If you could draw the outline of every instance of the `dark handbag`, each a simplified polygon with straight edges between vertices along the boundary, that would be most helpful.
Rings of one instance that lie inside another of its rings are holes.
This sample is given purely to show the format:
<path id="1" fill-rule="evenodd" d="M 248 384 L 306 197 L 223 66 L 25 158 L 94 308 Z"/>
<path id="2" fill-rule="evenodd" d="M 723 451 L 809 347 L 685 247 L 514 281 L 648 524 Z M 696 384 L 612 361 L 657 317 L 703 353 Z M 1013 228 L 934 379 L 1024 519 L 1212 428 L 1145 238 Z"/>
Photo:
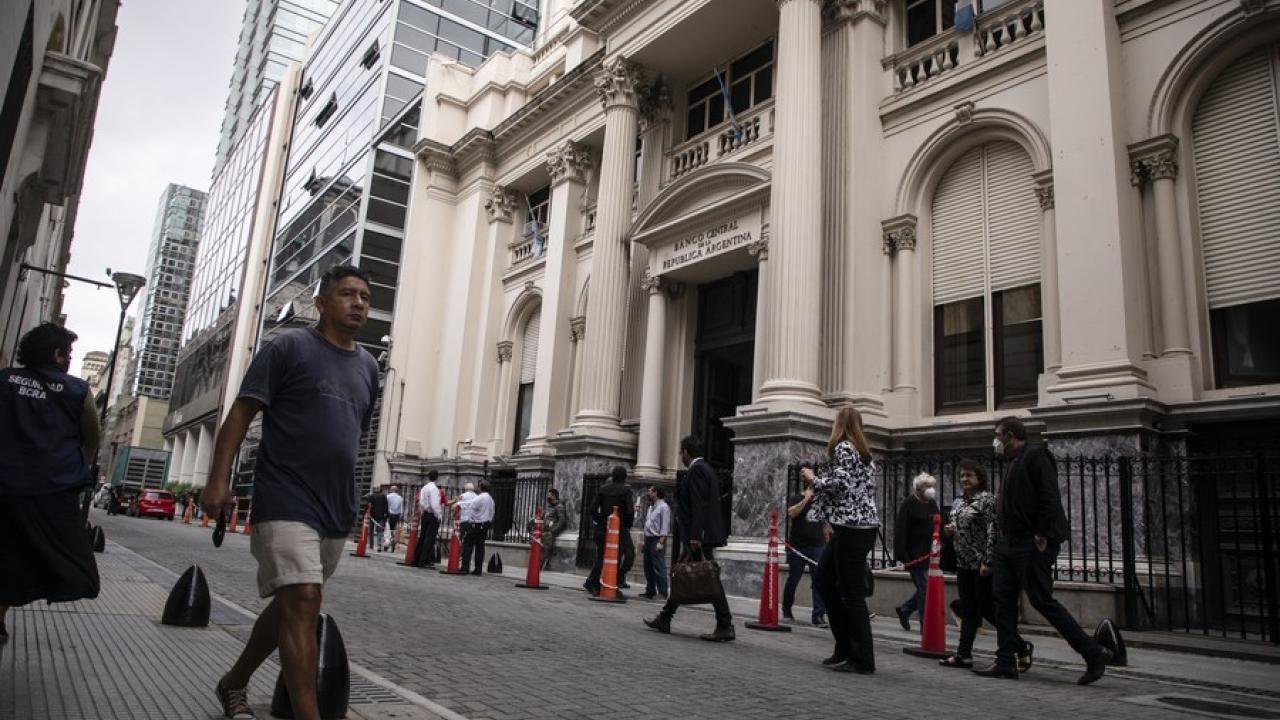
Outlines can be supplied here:
<path id="1" fill-rule="evenodd" d="M 711 604 L 724 595 L 720 577 L 720 567 L 715 561 L 707 560 L 694 561 L 686 554 L 685 559 L 674 564 L 671 571 L 670 586 L 670 600 L 681 605 Z"/>

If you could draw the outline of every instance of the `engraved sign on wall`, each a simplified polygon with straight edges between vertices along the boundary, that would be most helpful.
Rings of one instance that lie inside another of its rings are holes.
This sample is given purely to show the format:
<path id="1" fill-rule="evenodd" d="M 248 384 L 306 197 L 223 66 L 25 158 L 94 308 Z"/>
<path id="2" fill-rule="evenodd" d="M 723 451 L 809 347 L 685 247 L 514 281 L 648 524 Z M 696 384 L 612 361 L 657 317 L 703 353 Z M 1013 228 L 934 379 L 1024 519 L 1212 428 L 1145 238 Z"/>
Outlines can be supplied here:
<path id="1" fill-rule="evenodd" d="M 761 214 L 758 209 L 745 215 L 705 226 L 680 236 L 673 242 L 656 248 L 650 265 L 657 274 L 667 273 L 746 245 L 759 239 L 761 231 Z"/>

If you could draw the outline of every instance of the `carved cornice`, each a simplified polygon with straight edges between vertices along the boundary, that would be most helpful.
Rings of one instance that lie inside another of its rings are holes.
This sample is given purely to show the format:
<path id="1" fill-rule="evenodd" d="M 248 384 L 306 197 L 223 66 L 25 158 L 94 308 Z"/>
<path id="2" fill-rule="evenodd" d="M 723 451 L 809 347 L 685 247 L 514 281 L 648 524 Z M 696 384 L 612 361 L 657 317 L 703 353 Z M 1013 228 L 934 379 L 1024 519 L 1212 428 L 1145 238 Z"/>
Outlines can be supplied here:
<path id="1" fill-rule="evenodd" d="M 500 365 L 511 361 L 513 356 L 513 342 L 508 340 L 497 342 L 497 360 Z"/>
<path id="2" fill-rule="evenodd" d="M 572 343 L 577 343 L 585 338 L 586 320 L 586 316 L 574 316 L 569 319 L 570 339 Z"/>
<path id="3" fill-rule="evenodd" d="M 1177 154 L 1178 139 L 1175 135 L 1166 134 L 1141 142 L 1129 146 L 1131 182 L 1134 186 L 1141 186 L 1147 182 L 1162 179 L 1175 179 L 1178 173 Z"/>
<path id="4" fill-rule="evenodd" d="M 917 237 L 916 238 L 917 217 L 913 214 L 905 214 L 882 222 L 883 238 L 883 250 L 888 254 L 904 250 L 915 250 Z"/>
<path id="5" fill-rule="evenodd" d="M 865 19 L 871 20 L 883 26 L 887 26 L 888 16 L 888 0 L 828 0 L 825 5 L 824 12 L 829 21 L 835 24 L 846 22 L 854 22 Z"/>
<path id="6" fill-rule="evenodd" d="M 601 69 L 596 72 L 594 79 L 594 86 L 606 111 L 615 107 L 624 107 L 636 110 L 639 106 L 639 99 L 643 89 L 643 72 L 640 66 L 624 57 L 618 56 L 605 62 Z"/>
<path id="7" fill-rule="evenodd" d="M 490 196 L 485 203 L 485 209 L 488 214 L 489 222 L 502 222 L 511 223 L 517 203 L 516 195 L 505 187 L 497 186 L 492 191 Z"/>
<path id="8" fill-rule="evenodd" d="M 423 139 L 414 146 L 414 151 L 425 167 L 431 172 L 444 174 L 453 177 L 457 177 L 457 167 L 454 155 L 451 147 L 428 139 Z"/>
<path id="9" fill-rule="evenodd" d="M 593 167 L 593 161 L 588 148 L 573 141 L 567 141 L 548 152 L 546 158 L 549 173 L 551 177 L 552 185 L 557 185 L 562 182 L 571 181 L 585 184 L 587 172 Z"/>

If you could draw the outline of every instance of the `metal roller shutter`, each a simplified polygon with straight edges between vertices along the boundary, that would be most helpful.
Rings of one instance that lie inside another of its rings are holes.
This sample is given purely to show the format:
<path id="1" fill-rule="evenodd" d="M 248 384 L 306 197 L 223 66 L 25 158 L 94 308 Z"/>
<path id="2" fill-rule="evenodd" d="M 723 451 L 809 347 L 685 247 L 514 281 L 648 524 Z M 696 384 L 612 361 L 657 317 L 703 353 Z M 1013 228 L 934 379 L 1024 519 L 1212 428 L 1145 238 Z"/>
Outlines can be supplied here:
<path id="1" fill-rule="evenodd" d="M 935 192 L 932 207 L 932 271 L 934 304 L 940 305 L 983 294 L 985 285 L 983 156 L 981 146 L 965 153 L 946 171 Z"/>
<path id="2" fill-rule="evenodd" d="M 541 308 L 535 309 L 526 322 L 521 346 L 520 385 L 534 382 L 536 374 L 539 337 Z"/>
<path id="3" fill-rule="evenodd" d="M 1034 168 L 1028 155 L 1015 143 L 1001 142 L 983 146 L 986 155 L 985 172 L 987 227 L 990 249 L 991 290 L 998 291 L 1038 283 L 1040 278 L 1040 254 L 1039 239 L 1041 214 L 1032 178 Z"/>
<path id="4" fill-rule="evenodd" d="M 1278 87 L 1280 45 L 1270 45 L 1230 65 L 1211 85 L 1201 100 L 1193 119 L 1192 133 L 1207 300 L 1211 309 L 1280 298 L 1280 117 L 1280 94 Z"/>

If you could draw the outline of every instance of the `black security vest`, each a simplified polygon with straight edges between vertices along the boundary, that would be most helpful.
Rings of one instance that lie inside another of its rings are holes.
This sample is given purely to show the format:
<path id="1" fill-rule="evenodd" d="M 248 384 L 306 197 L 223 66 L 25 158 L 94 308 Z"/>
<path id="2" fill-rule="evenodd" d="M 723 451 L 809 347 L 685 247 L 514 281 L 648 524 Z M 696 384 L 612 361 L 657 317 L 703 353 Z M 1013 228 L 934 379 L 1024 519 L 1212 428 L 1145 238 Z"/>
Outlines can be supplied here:
<path id="1" fill-rule="evenodd" d="M 93 482 L 81 449 L 81 419 L 89 389 L 86 382 L 53 368 L 11 368 L 0 371 L 0 496 L 34 496 L 51 494 L 81 487 Z"/>

